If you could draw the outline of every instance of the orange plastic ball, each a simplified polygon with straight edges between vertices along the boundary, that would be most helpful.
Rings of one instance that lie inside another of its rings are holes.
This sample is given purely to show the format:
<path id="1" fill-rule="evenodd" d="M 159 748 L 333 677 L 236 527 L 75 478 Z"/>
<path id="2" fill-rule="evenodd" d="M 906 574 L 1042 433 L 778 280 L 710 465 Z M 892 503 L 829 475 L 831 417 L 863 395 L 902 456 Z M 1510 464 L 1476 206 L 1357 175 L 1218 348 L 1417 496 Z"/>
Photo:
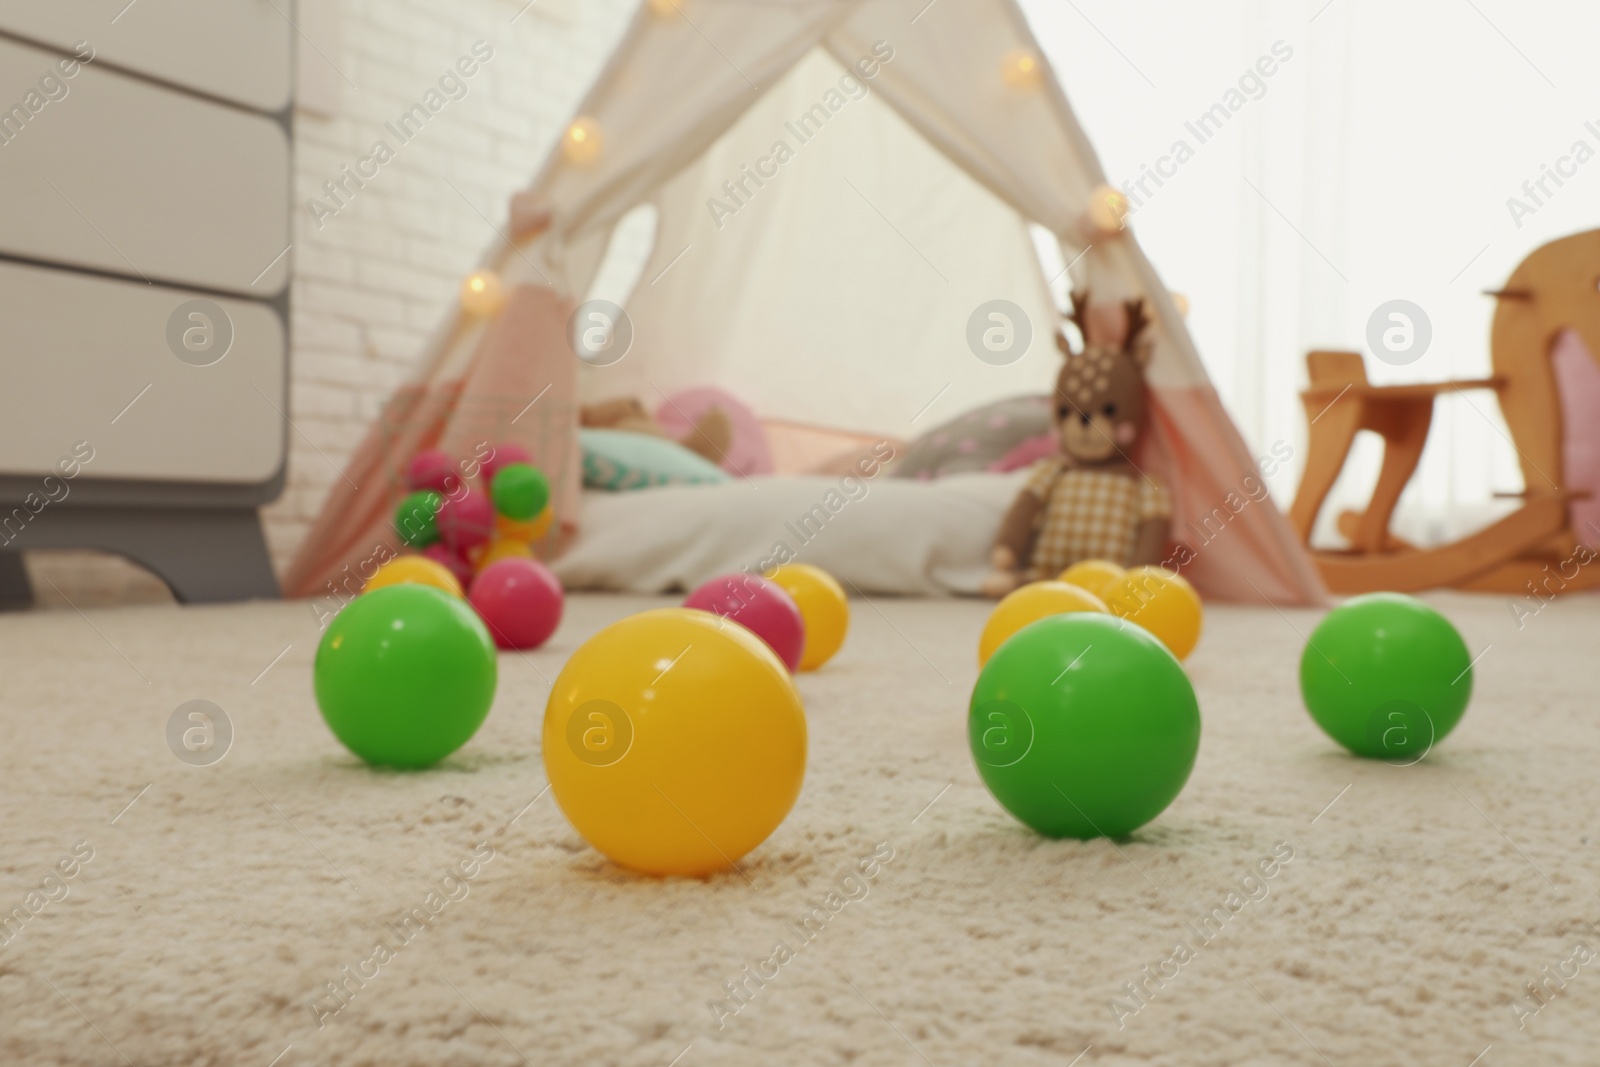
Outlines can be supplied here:
<path id="1" fill-rule="evenodd" d="M 554 511 L 549 505 L 532 521 L 532 528 L 530 542 L 535 543 L 543 540 L 549 533 L 554 521 Z"/>
<path id="2" fill-rule="evenodd" d="M 497 540 L 516 541 L 527 543 L 535 539 L 535 527 L 537 520 L 517 520 L 509 518 L 501 514 L 497 514 L 495 521 L 495 531 L 494 535 Z"/>
<path id="3" fill-rule="evenodd" d="M 531 544 L 541 541 L 548 533 L 554 521 L 553 509 L 547 505 L 538 516 L 530 520 L 515 520 L 497 514 L 495 522 L 495 535 L 498 539 L 520 541 Z"/>

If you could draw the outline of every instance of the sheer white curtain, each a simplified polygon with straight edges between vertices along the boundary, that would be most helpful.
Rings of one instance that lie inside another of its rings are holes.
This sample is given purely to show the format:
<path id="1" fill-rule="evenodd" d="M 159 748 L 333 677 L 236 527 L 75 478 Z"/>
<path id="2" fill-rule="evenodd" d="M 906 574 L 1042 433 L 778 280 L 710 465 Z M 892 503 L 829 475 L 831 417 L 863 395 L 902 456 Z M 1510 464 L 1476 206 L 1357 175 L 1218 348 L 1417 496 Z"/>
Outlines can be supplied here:
<path id="1" fill-rule="evenodd" d="M 1390 0 L 1212 0 L 1204 5 L 1103 0 L 1022 0 L 1031 20 L 1114 184 L 1131 183 L 1136 209 L 1131 224 L 1169 286 L 1190 298 L 1189 324 L 1217 387 L 1251 446 L 1262 452 L 1287 441 L 1297 458 L 1274 479 L 1273 491 L 1285 505 L 1297 484 L 1305 423 L 1296 392 L 1304 383 L 1304 352 L 1316 347 L 1362 349 L 1375 382 L 1485 376 L 1491 300 L 1480 291 L 1498 286 L 1526 253 L 1551 238 L 1600 225 L 1600 7 L 1591 0 L 1451 0 L 1398 4 Z M 1441 400 L 1418 477 L 1403 499 L 1397 522 L 1406 535 L 1428 542 L 1456 536 L 1506 507 L 1493 493 L 1521 489 L 1515 457 L 1491 394 L 1479 392 Z M 1379 306 L 1396 298 L 1418 304 L 1431 322 L 1432 344 L 1414 363 L 1396 367 L 1375 359 L 1366 341 L 1368 319 Z M 1365 496 L 1376 473 L 1376 442 L 1362 441 L 1356 466 L 1336 489 L 1324 519 Z M 1512 196 L 1532 210 L 1512 213 Z"/>

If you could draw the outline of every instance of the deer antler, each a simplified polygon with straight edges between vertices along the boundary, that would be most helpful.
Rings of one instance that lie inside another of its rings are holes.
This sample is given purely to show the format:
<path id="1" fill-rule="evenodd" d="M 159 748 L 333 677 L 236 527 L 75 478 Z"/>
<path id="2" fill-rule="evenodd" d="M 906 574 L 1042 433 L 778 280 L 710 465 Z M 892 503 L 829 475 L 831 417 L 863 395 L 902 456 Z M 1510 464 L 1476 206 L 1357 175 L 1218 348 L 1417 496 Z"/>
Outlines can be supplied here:
<path id="1" fill-rule="evenodd" d="M 1086 346 L 1089 342 L 1088 309 L 1089 305 L 1089 294 L 1087 290 L 1074 290 L 1069 293 L 1072 309 L 1066 316 L 1067 320 L 1076 326 L 1082 343 Z"/>
<path id="2" fill-rule="evenodd" d="M 1140 335 L 1151 322 L 1145 312 L 1145 303 L 1143 297 L 1124 301 L 1127 319 L 1127 330 L 1124 342 L 1124 350 L 1132 352 Z"/>

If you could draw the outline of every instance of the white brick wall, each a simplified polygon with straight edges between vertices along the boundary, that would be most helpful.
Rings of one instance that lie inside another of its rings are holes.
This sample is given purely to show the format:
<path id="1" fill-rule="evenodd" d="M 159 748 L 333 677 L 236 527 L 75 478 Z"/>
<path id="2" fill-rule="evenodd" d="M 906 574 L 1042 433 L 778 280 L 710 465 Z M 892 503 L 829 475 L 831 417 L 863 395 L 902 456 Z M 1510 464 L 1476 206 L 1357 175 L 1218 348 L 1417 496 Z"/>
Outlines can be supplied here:
<path id="1" fill-rule="evenodd" d="M 321 0 L 337 9 L 338 45 L 300 51 L 302 64 L 333 62 L 340 100 L 332 117 L 299 109 L 295 117 L 297 203 L 293 254 L 289 462 L 285 493 L 263 512 L 269 544 L 280 572 L 294 554 L 342 466 L 391 392 L 408 378 L 460 285 L 494 236 L 486 217 L 503 226 L 509 194 L 527 184 L 622 31 L 639 0 L 536 0 L 524 10 L 524 0 Z M 489 43 L 495 54 L 468 82 L 467 96 L 450 102 L 404 145 L 384 128 L 421 97 L 478 39 Z M 381 138 L 396 155 L 319 229 L 305 203 L 345 166 L 353 169 Z"/>

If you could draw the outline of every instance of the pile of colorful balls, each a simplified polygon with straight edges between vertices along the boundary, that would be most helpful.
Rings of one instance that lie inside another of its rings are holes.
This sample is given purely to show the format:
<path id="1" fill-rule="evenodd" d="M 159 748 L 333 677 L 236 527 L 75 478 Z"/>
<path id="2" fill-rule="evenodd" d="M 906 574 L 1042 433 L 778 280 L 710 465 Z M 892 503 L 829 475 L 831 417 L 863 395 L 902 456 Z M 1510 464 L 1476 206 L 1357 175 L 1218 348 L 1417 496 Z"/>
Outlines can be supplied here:
<path id="1" fill-rule="evenodd" d="M 425 450 L 412 458 L 405 473 L 408 492 L 395 511 L 393 525 L 400 539 L 419 552 L 390 561 L 366 584 L 365 592 L 400 583 L 421 583 L 467 599 L 482 618 L 498 647 L 512 649 L 538 648 L 554 632 L 561 618 L 563 595 L 558 579 L 535 557 L 533 546 L 547 535 L 553 522 L 549 481 L 520 446 L 501 443 L 484 458 L 458 462 L 441 450 Z"/>

